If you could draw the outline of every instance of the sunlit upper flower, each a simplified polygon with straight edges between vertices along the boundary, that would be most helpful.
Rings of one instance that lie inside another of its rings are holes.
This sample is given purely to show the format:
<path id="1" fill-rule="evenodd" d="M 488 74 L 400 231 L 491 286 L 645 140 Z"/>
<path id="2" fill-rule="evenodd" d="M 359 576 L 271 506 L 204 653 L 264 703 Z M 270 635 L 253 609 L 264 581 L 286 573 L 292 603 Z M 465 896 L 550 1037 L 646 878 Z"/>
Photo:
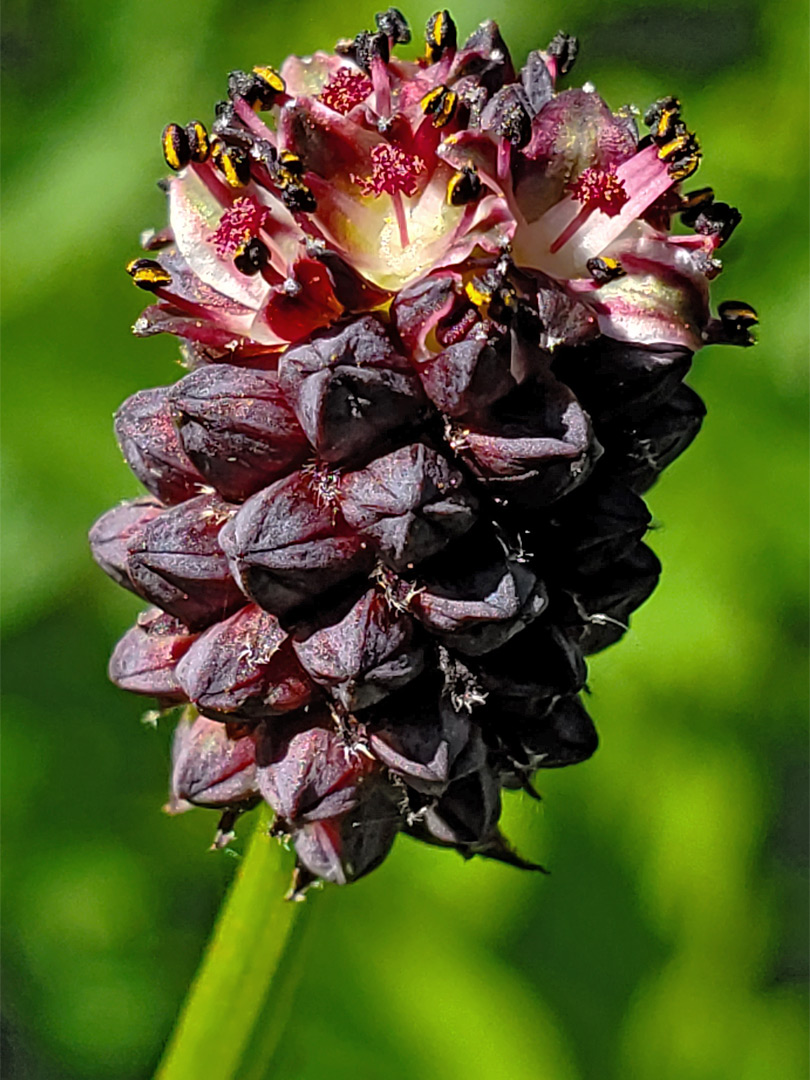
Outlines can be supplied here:
<path id="1" fill-rule="evenodd" d="M 465 281 L 490 264 L 537 310 L 539 292 L 558 292 L 581 334 L 596 323 L 602 333 L 621 340 L 697 348 L 708 340 L 745 339 L 747 328 L 710 319 L 707 281 L 720 271 L 715 254 L 740 219 L 737 211 L 715 200 L 710 189 L 683 195 L 680 187 L 697 169 L 701 153 L 673 98 L 658 101 L 644 116 L 651 133 L 640 140 L 632 111 L 612 112 L 591 86 L 559 91 L 556 83 L 570 68 L 577 51 L 573 39 L 559 34 L 544 51 L 533 52 L 518 73 L 495 23 L 485 21 L 462 46 L 448 12 L 437 13 L 428 23 L 425 58 L 401 61 L 391 50 L 411 39 L 406 23 L 394 8 L 378 17 L 378 30 L 339 43 L 335 53 L 289 58 L 278 73 L 265 66 L 230 75 L 228 100 L 218 104 L 210 136 L 201 123 L 167 126 L 163 139 L 166 161 L 178 174 L 168 182 L 170 228 L 148 239 L 161 272 L 143 260 L 131 264 L 135 279 L 160 298 L 135 325 L 138 335 L 168 330 L 197 345 L 246 357 L 281 348 L 348 313 L 379 308 L 404 287 L 440 269 L 453 268 Z M 671 216 L 683 212 L 697 230 L 691 235 L 671 235 Z M 547 324 L 545 343 L 571 342 L 571 332 Z"/>

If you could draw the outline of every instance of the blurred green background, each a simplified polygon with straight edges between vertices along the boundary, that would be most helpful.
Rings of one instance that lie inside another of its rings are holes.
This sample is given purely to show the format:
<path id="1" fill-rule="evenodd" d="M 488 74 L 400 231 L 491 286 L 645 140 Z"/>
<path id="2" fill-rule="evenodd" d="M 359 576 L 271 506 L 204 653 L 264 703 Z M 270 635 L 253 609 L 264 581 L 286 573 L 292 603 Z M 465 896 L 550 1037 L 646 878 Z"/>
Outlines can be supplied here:
<path id="1" fill-rule="evenodd" d="M 484 16 L 497 17 L 518 61 L 562 27 L 582 38 L 574 82 L 591 79 L 613 107 L 678 92 L 706 151 L 698 179 L 744 212 L 713 295 L 750 301 L 763 316 L 758 348 L 703 351 L 690 379 L 710 408 L 702 436 L 650 494 L 664 579 L 626 639 L 591 664 L 591 708 L 603 738 L 599 753 L 583 766 L 538 776 L 543 804 L 508 796 L 505 823 L 522 851 L 551 868 L 550 879 L 460 859 L 401 839 L 383 869 L 349 889 L 316 893 L 298 996 L 273 1075 L 290 1080 L 416 1080 L 798 1080 L 806 1076 L 807 904 L 806 428 L 807 424 L 807 13 L 803 3 L 673 2 L 511 0 L 500 9 L 467 2 L 453 11 L 464 35 Z M 159 134 L 167 119 L 209 118 L 229 70 L 323 47 L 370 24 L 374 6 L 313 0 L 291 2 L 7 0 L 4 15 L 4 669 L 4 1076 L 32 1080 L 144 1080 L 155 1066 L 237 860 L 206 850 L 216 818 L 202 810 L 176 820 L 163 816 L 169 732 L 140 725 L 144 703 L 106 684 L 107 655 L 139 606 L 91 565 L 84 534 L 96 515 L 138 490 L 111 437 L 111 412 L 134 390 L 178 378 L 173 339 L 136 340 L 127 332 L 143 303 L 123 273 L 141 228 L 163 222 Z M 405 11 L 417 33 L 431 9 L 419 0 Z"/>

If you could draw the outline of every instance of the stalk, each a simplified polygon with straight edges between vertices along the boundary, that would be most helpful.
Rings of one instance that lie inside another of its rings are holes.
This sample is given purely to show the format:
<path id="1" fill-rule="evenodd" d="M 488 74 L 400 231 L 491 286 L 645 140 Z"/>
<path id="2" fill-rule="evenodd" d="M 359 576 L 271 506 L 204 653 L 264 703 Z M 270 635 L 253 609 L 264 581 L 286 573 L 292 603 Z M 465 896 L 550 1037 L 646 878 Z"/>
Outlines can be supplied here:
<path id="1" fill-rule="evenodd" d="M 267 834 L 271 813 L 264 807 L 246 853 L 225 900 L 205 954 L 154 1080 L 264 1080 L 291 1007 L 299 966 L 294 961 L 305 921 L 301 916 L 309 905 L 282 900 L 290 876 L 279 843 Z"/>

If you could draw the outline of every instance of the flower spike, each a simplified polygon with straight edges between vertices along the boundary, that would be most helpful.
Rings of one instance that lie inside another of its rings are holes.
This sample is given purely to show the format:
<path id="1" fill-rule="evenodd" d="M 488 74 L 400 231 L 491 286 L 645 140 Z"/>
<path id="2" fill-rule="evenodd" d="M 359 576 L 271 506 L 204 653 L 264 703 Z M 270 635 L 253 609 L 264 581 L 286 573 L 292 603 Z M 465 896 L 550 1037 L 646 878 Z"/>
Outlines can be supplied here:
<path id="1" fill-rule="evenodd" d="M 276 815 L 273 831 L 295 850 L 294 899 L 316 881 L 345 884 L 375 869 L 398 835 L 526 869 L 543 869 L 512 850 L 498 827 L 503 792 L 520 789 L 538 798 L 532 775 L 588 759 L 599 741 L 585 706 L 586 657 L 618 642 L 657 583 L 662 567 L 644 540 L 651 518 L 641 497 L 699 432 L 705 407 L 683 380 L 703 344 L 753 345 L 754 308 L 736 299 L 711 306 L 708 285 L 723 269 L 716 251 L 730 241 L 742 215 L 708 188 L 681 189 L 700 164 L 701 149 L 676 97 L 660 98 L 643 114 L 648 133 L 640 139 L 633 109 L 612 110 L 591 87 L 561 89 L 578 55 L 578 41 L 561 32 L 517 69 L 496 23 L 486 20 L 463 41 L 446 9 L 430 15 L 420 60 L 393 55 L 412 35 L 402 11 L 391 6 L 330 51 L 231 72 L 210 122 L 168 123 L 161 136 L 169 225 L 143 234 L 144 254 L 126 265 L 135 285 L 153 296 L 133 331 L 176 334 L 188 372 L 173 385 L 138 391 L 115 414 L 122 455 L 149 494 L 109 510 L 90 531 L 93 556 L 109 577 L 151 605 L 114 650 L 109 675 L 119 687 L 185 710 L 175 732 L 169 811 L 214 807 L 222 816 L 214 845 L 227 845 L 237 818 L 264 799 Z"/>

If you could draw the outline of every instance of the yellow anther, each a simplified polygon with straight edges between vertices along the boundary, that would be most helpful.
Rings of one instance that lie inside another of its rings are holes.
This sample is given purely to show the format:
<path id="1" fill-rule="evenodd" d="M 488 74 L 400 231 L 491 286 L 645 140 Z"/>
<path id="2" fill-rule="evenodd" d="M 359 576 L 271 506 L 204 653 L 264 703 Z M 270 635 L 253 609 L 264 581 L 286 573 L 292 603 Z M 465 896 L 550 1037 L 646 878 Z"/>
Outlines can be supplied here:
<path id="1" fill-rule="evenodd" d="M 492 293 L 483 291 L 474 279 L 465 284 L 465 293 L 473 305 L 479 308 L 489 303 L 492 298 Z"/>
<path id="2" fill-rule="evenodd" d="M 684 134 L 676 137 L 659 148 L 658 153 L 659 159 L 664 160 L 669 157 L 688 146 L 692 137 L 688 134 Z"/>
<path id="3" fill-rule="evenodd" d="M 160 264 L 151 259 L 137 258 L 130 261 L 126 267 L 126 272 L 130 275 L 137 286 L 148 291 L 155 291 L 159 288 L 171 285 L 171 276 Z"/>
<path id="4" fill-rule="evenodd" d="M 251 70 L 257 75 L 265 81 L 275 92 L 280 94 L 286 92 L 286 85 L 280 75 L 271 66 L 256 66 Z"/>

